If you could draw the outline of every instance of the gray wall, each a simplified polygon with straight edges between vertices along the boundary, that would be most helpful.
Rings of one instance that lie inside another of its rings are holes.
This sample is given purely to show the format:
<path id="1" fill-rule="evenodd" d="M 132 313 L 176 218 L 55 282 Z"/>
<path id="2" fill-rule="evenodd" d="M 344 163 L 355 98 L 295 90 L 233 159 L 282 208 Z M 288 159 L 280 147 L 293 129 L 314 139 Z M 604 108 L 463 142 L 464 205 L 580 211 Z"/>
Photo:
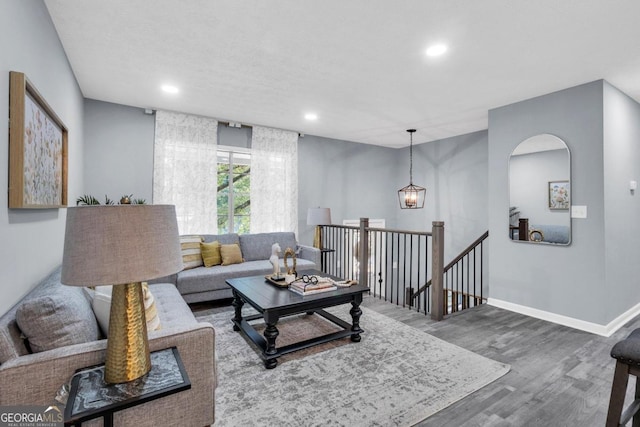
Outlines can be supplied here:
<path id="1" fill-rule="evenodd" d="M 82 97 L 44 3 L 39 0 L 26 1 L 0 1 L 0 118 L 0 136 L 2 140 L 0 152 L 0 189 L 8 189 L 8 91 L 9 71 L 19 71 L 25 74 L 68 128 L 68 201 L 73 201 L 82 190 L 82 159 L 83 155 L 82 136 L 83 122 Z M 5 192 L 0 199 L 0 267 L 2 282 L 0 293 L 0 313 L 4 313 L 43 278 L 61 263 L 66 215 L 66 209 L 28 210 L 8 210 L 7 197 Z"/>
<path id="2" fill-rule="evenodd" d="M 398 150 L 307 135 L 298 143 L 299 181 L 298 199 L 299 203 L 299 241 L 304 244 L 312 244 L 314 227 L 306 224 L 307 209 L 311 207 L 331 207 L 332 220 L 333 224 L 342 224 L 343 219 L 357 219 L 364 217 L 385 219 L 387 228 L 396 227 L 397 190 L 396 186 Z"/>
<path id="3" fill-rule="evenodd" d="M 426 188 L 425 208 L 421 210 L 400 210 L 396 191 L 409 183 L 409 147 L 398 151 L 398 159 L 392 192 L 398 227 L 407 230 L 431 231 L 432 221 L 445 221 L 445 264 L 453 258 L 488 229 L 488 188 L 487 179 L 488 157 L 488 131 L 481 131 L 432 142 L 415 145 L 415 141 L 419 141 L 419 132 L 415 134 L 413 152 L 413 183 Z"/>
<path id="4" fill-rule="evenodd" d="M 217 136 L 218 138 L 218 144 L 228 146 L 244 148 L 251 148 L 252 127 L 244 126 L 240 128 L 229 127 L 225 124 L 219 123 Z"/>
<path id="5" fill-rule="evenodd" d="M 629 180 L 640 180 L 640 104 L 630 98 L 609 84 L 604 82 L 604 195 L 605 215 L 604 226 L 606 250 L 605 254 L 607 318 L 612 318 L 622 313 L 640 301 L 640 287 L 637 282 L 640 275 L 640 245 L 637 240 L 640 235 L 640 197 L 638 191 L 632 193 L 629 189 Z"/>
<path id="6" fill-rule="evenodd" d="M 520 218 L 529 218 L 529 224 L 536 225 L 570 225 L 570 215 L 569 210 L 552 210 L 548 208 L 549 181 L 569 180 L 569 155 L 567 150 L 552 150 L 513 156 L 509 159 L 509 172 L 510 206 L 516 206 L 520 212 Z"/>
<path id="7" fill-rule="evenodd" d="M 489 166 L 488 171 L 489 199 L 490 297 L 500 300 L 600 324 L 607 324 L 612 318 L 610 284 L 605 281 L 604 195 L 603 138 L 603 81 L 597 81 L 506 106 L 489 111 Z M 549 132 L 565 141 L 571 153 L 572 204 L 588 206 L 588 218 L 572 220 L 572 242 L 570 246 L 556 246 L 513 243 L 508 237 L 509 218 L 508 162 L 510 154 L 519 143 L 532 136 Z"/>
<path id="8" fill-rule="evenodd" d="M 84 132 L 85 147 L 84 152 L 84 192 L 97 198 L 102 204 L 106 195 L 117 202 L 121 196 L 133 194 L 135 198 L 143 198 L 150 204 L 152 200 L 153 159 L 153 146 L 155 126 L 155 116 L 145 114 L 143 109 L 87 99 L 84 104 L 85 125 Z M 74 199 L 70 204 L 76 204 Z"/>

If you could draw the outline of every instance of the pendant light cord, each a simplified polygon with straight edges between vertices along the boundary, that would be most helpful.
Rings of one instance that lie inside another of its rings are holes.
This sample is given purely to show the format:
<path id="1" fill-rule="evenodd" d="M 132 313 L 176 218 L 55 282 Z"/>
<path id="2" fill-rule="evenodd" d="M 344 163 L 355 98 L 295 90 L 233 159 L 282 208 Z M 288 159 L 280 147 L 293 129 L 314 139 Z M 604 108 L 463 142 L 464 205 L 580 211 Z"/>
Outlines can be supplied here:
<path id="1" fill-rule="evenodd" d="M 410 185 L 413 185 L 412 178 L 412 137 L 413 133 L 410 133 Z"/>
<path id="2" fill-rule="evenodd" d="M 412 177 L 413 177 L 412 173 L 413 157 L 413 133 L 416 132 L 416 129 L 408 129 L 407 132 L 409 132 L 410 136 L 410 185 L 413 185 L 413 181 Z"/>

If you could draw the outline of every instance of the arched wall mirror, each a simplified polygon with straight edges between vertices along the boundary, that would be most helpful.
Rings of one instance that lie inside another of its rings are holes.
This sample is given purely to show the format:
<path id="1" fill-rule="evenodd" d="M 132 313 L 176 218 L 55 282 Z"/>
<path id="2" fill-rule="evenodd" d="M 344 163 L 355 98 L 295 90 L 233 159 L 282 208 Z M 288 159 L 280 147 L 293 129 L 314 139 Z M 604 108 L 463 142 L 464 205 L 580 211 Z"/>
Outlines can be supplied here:
<path id="1" fill-rule="evenodd" d="M 510 193 L 509 222 L 509 238 L 514 241 L 540 244 L 569 245 L 571 241 L 571 219 L 570 152 L 564 141 L 554 135 L 540 134 L 527 139 L 519 144 L 512 152 L 509 161 L 509 189 Z"/>

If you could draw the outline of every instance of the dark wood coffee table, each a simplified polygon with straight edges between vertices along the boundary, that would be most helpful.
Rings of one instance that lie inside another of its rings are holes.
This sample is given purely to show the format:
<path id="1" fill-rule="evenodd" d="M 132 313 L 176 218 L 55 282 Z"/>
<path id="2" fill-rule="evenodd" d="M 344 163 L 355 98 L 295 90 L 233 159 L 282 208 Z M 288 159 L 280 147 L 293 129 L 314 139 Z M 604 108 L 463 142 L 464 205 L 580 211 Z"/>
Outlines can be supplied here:
<path id="1" fill-rule="evenodd" d="M 267 282 L 264 276 L 249 277 L 230 279 L 225 282 L 232 288 L 234 297 L 233 304 L 236 316 L 232 319 L 234 331 L 241 331 L 262 350 L 261 356 L 267 369 L 274 369 L 277 365 L 277 358 L 282 355 L 323 343 L 350 336 L 352 342 L 360 342 L 360 334 L 364 332 L 359 325 L 359 320 L 362 313 L 360 306 L 364 293 L 369 291 L 368 287 L 360 284 L 327 292 L 304 296 L 299 295 L 285 288 L 281 288 Z M 276 326 L 279 318 L 300 313 L 317 314 L 343 328 L 343 330 L 278 348 L 276 342 L 279 332 Z M 347 303 L 351 303 L 350 313 L 352 318 L 352 325 L 322 309 Z M 264 318 L 266 327 L 262 337 L 248 321 Z M 243 318 L 241 310 L 246 302 L 260 313 Z M 334 277 L 315 270 L 307 270 L 303 274 Z"/>

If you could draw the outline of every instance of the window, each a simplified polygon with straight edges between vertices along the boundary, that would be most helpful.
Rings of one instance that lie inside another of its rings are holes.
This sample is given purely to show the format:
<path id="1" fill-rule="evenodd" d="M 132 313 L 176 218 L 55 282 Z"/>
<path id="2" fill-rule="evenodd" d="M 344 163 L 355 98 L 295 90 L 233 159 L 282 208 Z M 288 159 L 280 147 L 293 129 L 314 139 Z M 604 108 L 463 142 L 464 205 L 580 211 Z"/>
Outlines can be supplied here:
<path id="1" fill-rule="evenodd" d="M 217 156 L 217 196 L 218 234 L 233 233 L 238 233 L 242 234 L 250 232 L 250 161 L 251 157 L 249 151 L 241 151 L 237 148 L 229 149 L 224 149 L 219 146 Z"/>

